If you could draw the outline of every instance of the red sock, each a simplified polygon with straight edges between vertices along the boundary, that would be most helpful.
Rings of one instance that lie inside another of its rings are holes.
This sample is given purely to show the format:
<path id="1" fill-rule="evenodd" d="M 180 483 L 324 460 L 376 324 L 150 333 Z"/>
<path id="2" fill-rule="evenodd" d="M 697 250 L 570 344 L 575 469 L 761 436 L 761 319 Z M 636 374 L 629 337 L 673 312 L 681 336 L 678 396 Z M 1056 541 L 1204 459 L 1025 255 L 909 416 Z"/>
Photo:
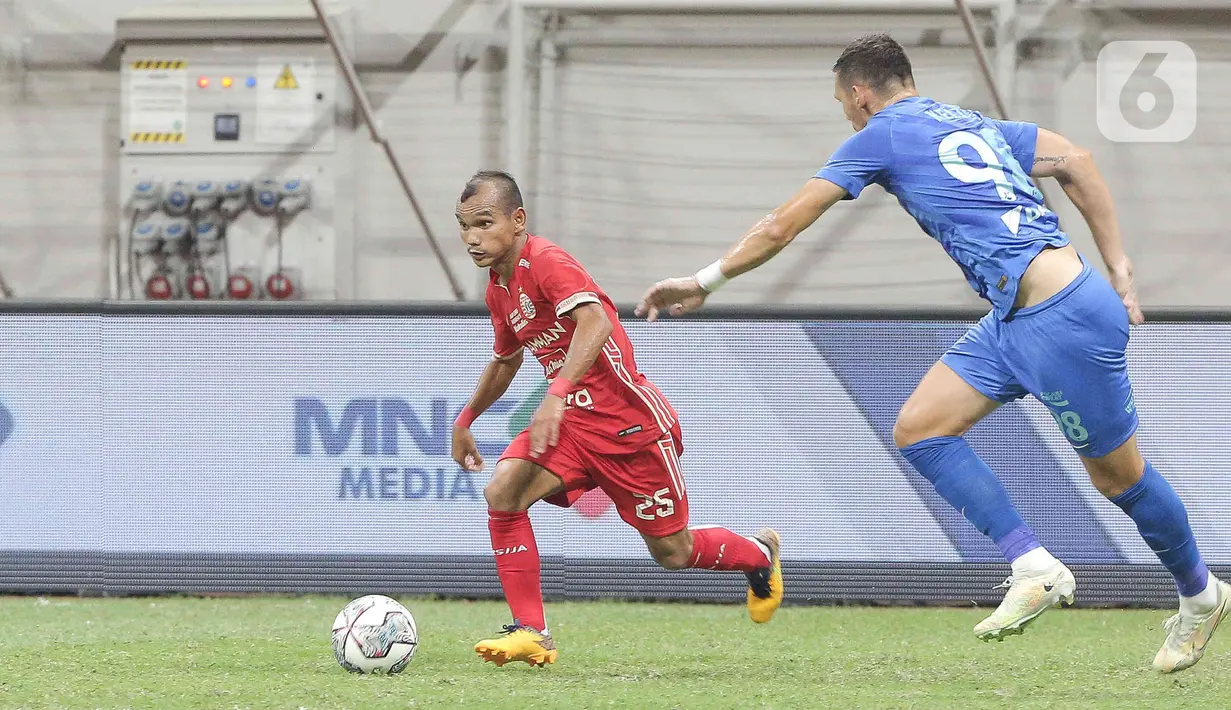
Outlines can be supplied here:
<path id="1" fill-rule="evenodd" d="M 489 510 L 489 530 L 499 578 L 509 607 L 516 624 L 528 626 L 540 631 L 546 628 L 540 581 L 541 569 L 539 556 L 532 526 L 527 511 L 505 512 Z"/>
<path id="2" fill-rule="evenodd" d="M 748 572 L 767 567 L 769 563 L 766 554 L 758 544 L 747 538 L 736 534 L 722 527 L 692 528 L 693 546 L 693 553 L 690 567 L 714 570 L 735 570 Z"/>

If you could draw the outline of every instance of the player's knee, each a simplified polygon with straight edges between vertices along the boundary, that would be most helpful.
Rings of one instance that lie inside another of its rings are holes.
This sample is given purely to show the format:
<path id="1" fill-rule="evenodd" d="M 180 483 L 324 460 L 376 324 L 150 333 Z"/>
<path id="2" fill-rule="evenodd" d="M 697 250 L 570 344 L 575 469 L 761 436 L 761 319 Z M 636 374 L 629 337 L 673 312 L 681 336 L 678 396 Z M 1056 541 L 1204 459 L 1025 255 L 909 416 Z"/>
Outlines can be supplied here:
<path id="1" fill-rule="evenodd" d="M 515 485 L 511 476 L 502 475 L 502 468 L 498 465 L 493 477 L 484 488 L 484 497 L 490 509 L 502 512 L 516 512 L 528 509 L 529 502 L 524 501 L 524 492 L 520 486 Z"/>
<path id="2" fill-rule="evenodd" d="M 509 494 L 506 486 L 495 480 L 488 482 L 484 488 L 483 494 L 489 509 L 504 512 L 514 512 L 516 507 L 515 502 Z"/>
<path id="3" fill-rule="evenodd" d="M 1105 497 L 1114 498 L 1130 488 L 1142 479 L 1146 464 L 1145 460 L 1136 445 L 1135 435 L 1109 454 L 1096 458 L 1081 458 L 1094 487 Z"/>
<path id="4" fill-rule="evenodd" d="M 658 564 L 665 569 L 672 570 L 681 570 L 689 567 L 690 557 L 690 551 L 679 549 L 673 549 L 660 552 L 652 550 L 653 557 Z"/>
<path id="5" fill-rule="evenodd" d="M 903 405 L 893 426 L 892 435 L 896 447 L 902 449 L 931 438 L 946 436 L 962 436 L 969 427 L 968 423 L 953 416 L 951 412 L 940 410 L 931 403 L 917 401 L 912 397 Z"/>
<path id="6" fill-rule="evenodd" d="M 679 570 L 689 568 L 692 554 L 692 542 L 690 536 L 677 535 L 665 538 L 647 540 L 649 549 L 654 560 L 662 567 L 669 570 Z"/>
<path id="7" fill-rule="evenodd" d="M 901 409 L 894 424 L 892 433 L 895 446 L 900 449 L 910 446 L 929 437 L 926 431 L 924 419 L 921 415 L 918 408 L 909 401 Z"/>

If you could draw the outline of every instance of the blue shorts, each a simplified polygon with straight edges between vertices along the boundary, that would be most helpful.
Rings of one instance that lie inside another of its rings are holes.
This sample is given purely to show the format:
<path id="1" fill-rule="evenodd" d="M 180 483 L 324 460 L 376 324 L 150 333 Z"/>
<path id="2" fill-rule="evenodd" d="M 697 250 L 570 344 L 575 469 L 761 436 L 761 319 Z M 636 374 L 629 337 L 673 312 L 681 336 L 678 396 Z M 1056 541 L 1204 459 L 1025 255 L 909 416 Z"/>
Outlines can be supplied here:
<path id="1" fill-rule="evenodd" d="M 1005 322 L 988 313 L 942 356 L 942 361 L 984 396 L 1003 403 L 1032 394 L 1049 409 L 1070 444 L 1082 457 L 1097 458 L 1109 454 L 1130 438 L 1137 429 L 1138 419 L 1126 365 L 1126 348 L 1129 336 L 1128 315 L 1120 297 L 1103 276 L 1087 266 L 1067 288 L 1040 304 L 1015 311 Z"/>

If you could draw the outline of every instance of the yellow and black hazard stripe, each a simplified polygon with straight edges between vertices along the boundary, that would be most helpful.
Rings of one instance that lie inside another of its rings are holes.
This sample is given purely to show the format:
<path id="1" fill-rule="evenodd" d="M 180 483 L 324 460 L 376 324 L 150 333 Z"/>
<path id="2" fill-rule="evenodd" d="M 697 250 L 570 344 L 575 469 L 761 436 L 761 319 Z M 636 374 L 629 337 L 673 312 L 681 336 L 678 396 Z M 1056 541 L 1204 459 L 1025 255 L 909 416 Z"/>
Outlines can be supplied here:
<path id="1" fill-rule="evenodd" d="M 130 135 L 130 143 L 160 143 L 164 144 L 171 143 L 181 144 L 185 142 L 185 134 L 181 132 L 176 133 L 156 132 L 135 132 Z"/>
<path id="2" fill-rule="evenodd" d="M 130 67 L 135 70 L 183 70 L 188 66 L 185 60 L 140 60 L 131 62 Z"/>

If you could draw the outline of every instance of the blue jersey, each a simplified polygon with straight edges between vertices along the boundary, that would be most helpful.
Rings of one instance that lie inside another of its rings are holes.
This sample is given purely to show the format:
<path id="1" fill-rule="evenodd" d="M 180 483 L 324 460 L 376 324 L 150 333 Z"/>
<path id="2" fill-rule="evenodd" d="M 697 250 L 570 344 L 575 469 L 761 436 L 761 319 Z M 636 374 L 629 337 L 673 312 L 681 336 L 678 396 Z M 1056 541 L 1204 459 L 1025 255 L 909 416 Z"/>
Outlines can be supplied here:
<path id="1" fill-rule="evenodd" d="M 995 120 L 969 110 L 920 97 L 911 97 L 891 104 L 871 117 L 866 126 L 845 141 L 816 176 L 837 184 L 853 199 L 870 183 L 876 183 L 895 196 L 927 234 L 936 239 L 962 270 L 971 287 L 991 304 L 998 319 L 1003 319 L 1012 311 L 1021 277 L 1034 257 L 1046 247 L 1068 245 L 1068 236 L 1059 229 L 1058 217 L 1044 206 L 1041 194 L 1027 176 L 1033 163 L 1038 129 L 1036 124 Z"/>

